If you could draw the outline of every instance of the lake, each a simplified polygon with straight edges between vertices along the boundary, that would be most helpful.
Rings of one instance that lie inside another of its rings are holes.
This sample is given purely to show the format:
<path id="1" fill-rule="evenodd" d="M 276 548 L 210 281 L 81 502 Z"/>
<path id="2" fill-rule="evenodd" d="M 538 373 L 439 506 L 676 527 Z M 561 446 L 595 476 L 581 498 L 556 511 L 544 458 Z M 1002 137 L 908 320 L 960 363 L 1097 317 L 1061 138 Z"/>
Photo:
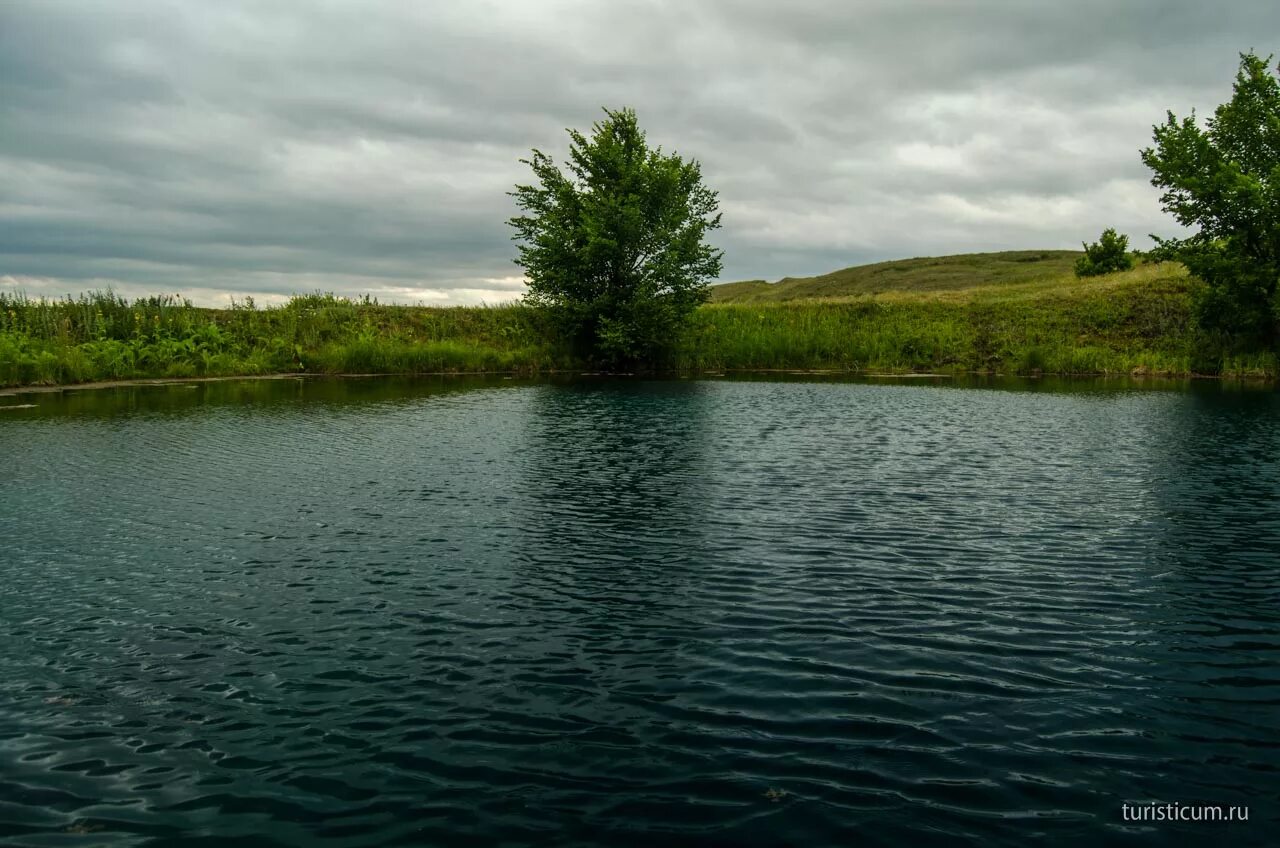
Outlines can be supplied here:
<path id="1" fill-rule="evenodd" d="M 1269 842 L 1280 812 L 1280 392 L 1213 382 L 1168 384 L 790 379 L 537 382 L 499 379 L 243 381 L 1 396 L 0 430 L 0 840 L 22 845 L 252 844 L 311 845 L 1023 845 L 1032 840 Z M 1154 803 L 1248 807 L 1248 822 L 1127 821 L 1125 809 Z"/>

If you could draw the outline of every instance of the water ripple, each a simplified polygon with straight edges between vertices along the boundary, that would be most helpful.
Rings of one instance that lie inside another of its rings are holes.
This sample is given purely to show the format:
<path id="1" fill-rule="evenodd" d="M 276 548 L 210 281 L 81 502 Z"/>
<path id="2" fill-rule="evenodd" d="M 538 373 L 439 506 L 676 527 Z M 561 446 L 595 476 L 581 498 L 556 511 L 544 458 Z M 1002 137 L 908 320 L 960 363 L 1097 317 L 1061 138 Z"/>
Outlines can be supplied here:
<path id="1" fill-rule="evenodd" d="M 1280 396 L 1266 391 L 1022 391 L 793 381 L 479 385 L 469 392 L 419 384 L 280 384 L 121 391 L 92 400 L 47 398 L 0 421 L 7 476 L 0 488 L 0 842 L 123 845 L 255 839 L 265 844 L 734 844 L 1024 844 L 1029 839 L 1222 838 L 1263 845 L 1280 815 L 1280 519 Z M 1250 806 L 1250 823 L 1210 826 L 1124 823 L 1120 804 L 1151 800 Z"/>

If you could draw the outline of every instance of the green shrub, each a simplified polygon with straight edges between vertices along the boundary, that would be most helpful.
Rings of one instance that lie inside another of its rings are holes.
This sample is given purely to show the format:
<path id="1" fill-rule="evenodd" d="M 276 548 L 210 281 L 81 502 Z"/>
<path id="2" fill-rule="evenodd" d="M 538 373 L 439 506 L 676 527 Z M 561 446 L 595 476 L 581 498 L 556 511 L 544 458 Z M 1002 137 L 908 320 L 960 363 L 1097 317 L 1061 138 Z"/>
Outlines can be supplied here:
<path id="1" fill-rule="evenodd" d="M 1102 232 L 1099 242 L 1092 244 L 1083 244 L 1085 255 L 1076 262 L 1075 271 L 1077 277 L 1095 276 L 1127 270 L 1133 267 L 1133 262 L 1127 251 L 1128 236 L 1118 235 L 1113 228 L 1108 228 Z"/>

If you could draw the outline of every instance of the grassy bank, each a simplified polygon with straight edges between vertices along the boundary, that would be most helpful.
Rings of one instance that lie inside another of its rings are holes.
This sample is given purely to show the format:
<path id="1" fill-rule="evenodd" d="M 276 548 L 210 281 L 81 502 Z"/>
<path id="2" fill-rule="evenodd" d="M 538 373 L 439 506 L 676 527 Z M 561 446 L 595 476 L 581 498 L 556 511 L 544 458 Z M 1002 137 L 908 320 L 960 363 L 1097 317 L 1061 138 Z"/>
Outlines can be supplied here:
<path id="1" fill-rule="evenodd" d="M 1274 351 L 1224 355 L 1193 333 L 1190 318 L 1193 281 L 1179 265 L 1148 265 L 1123 273 L 1078 281 L 1069 271 L 1074 252 L 977 255 L 885 263 L 804 280 L 718 286 L 711 303 L 700 309 L 667 365 L 675 370 L 766 369 L 818 369 L 1084 375 L 1119 374 L 1278 376 L 1280 369 Z M 71 300 L 51 301 L 0 296 L 0 385 L 62 384 L 130 378 L 253 375 L 302 371 L 310 373 L 416 373 L 510 371 L 533 374 L 579 367 L 534 310 L 519 306 L 452 308 L 390 306 L 310 295 L 276 308 L 200 309 L 169 298 L 150 298 L 130 304 L 106 293 Z M 826 296 L 811 297 L 815 284 Z"/>
<path id="2" fill-rule="evenodd" d="M 0 296 L 0 385 L 54 384 L 131 378 L 254 375 L 290 372 L 329 373 L 424 373 L 486 371 L 538 371 L 572 366 L 534 311 L 518 306 L 491 308 L 431 308 L 382 305 L 317 295 L 297 297 L 283 307 L 260 309 L 249 304 L 226 310 L 196 308 L 173 297 L 153 297 L 129 303 L 109 293 L 97 293 L 56 301 Z"/>
<path id="3" fill-rule="evenodd" d="M 974 371 L 1017 374 L 1101 375 L 1110 374 L 1221 374 L 1225 376 L 1275 377 L 1280 371 L 1274 351 L 1228 354 L 1195 334 L 1191 320 L 1193 279 L 1178 265 L 1147 265 L 1119 274 L 1077 280 L 1070 271 L 1046 274 L 1032 264 L 1027 275 L 968 287 L 946 284 L 813 299 L 793 299 L 786 288 L 769 292 L 758 285 L 700 309 L 692 331 L 679 348 L 675 364 L 681 368 L 826 368 L 885 371 Z"/>

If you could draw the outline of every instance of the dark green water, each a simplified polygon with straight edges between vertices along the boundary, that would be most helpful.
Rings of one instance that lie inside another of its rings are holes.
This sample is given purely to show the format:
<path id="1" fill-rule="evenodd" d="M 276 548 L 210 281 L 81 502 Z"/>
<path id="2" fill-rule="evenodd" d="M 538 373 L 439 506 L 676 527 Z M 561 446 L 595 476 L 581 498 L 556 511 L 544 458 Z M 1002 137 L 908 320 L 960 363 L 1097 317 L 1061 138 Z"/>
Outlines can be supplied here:
<path id="1" fill-rule="evenodd" d="M 367 381 L 226 383 L 1 398 L 0 433 L 0 843 L 27 845 L 233 844 L 1025 845 L 1039 834 L 1061 842 L 1275 844 L 1280 793 L 1280 393 L 1204 383 L 1151 389 L 1090 384 L 938 385 L 791 381 L 556 384 Z M 1121 804 L 1153 801 L 1248 806 L 1248 823 L 1125 823 Z"/>

